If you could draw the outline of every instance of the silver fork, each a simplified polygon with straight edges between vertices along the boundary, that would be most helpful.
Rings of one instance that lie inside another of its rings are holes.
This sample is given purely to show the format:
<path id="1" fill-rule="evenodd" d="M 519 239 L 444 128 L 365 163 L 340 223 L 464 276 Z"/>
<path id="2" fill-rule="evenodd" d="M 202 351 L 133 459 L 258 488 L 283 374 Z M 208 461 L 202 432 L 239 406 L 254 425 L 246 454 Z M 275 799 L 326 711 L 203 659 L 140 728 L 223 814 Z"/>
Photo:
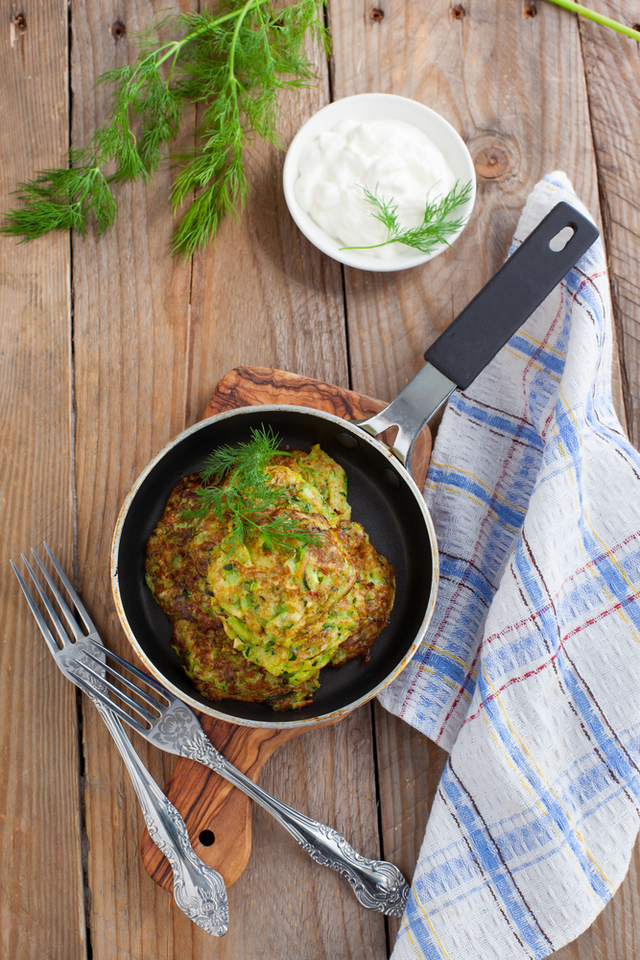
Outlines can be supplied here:
<path id="1" fill-rule="evenodd" d="M 79 658 L 85 655 L 90 643 L 92 664 L 97 680 L 105 670 L 104 656 L 106 650 L 86 610 L 50 549 L 45 542 L 47 554 L 85 629 L 83 630 L 35 550 L 31 551 L 66 623 L 65 628 L 24 553 L 22 558 L 48 615 L 53 632 L 35 601 L 25 581 L 12 560 L 11 565 L 46 642 L 61 672 L 76 685 L 80 686 L 94 703 L 119 749 L 133 782 L 150 836 L 168 860 L 173 871 L 175 901 L 182 911 L 194 922 L 214 936 L 222 936 L 227 932 L 229 919 L 227 894 L 223 879 L 219 873 L 202 862 L 193 851 L 183 819 L 150 775 L 126 735 L 120 721 L 109 707 L 109 702 L 95 690 L 78 683 L 76 672 Z"/>
<path id="2" fill-rule="evenodd" d="M 123 720 L 151 743 L 164 750 L 202 763 L 237 787 L 271 814 L 296 840 L 316 863 L 330 867 L 345 876 L 359 901 L 365 908 L 391 916 L 402 917 L 409 890 L 407 882 L 396 866 L 388 862 L 368 859 L 356 852 L 336 830 L 315 821 L 274 798 L 235 767 L 214 747 L 191 709 L 154 679 L 111 651 L 96 644 L 97 652 L 105 653 L 109 659 L 104 662 L 94 655 L 92 638 L 88 638 L 83 644 L 86 655 L 73 663 L 74 681 L 87 693 L 106 705 Z M 110 675 L 138 697 L 137 702 L 116 686 L 101 672 L 105 669 Z M 123 668 L 157 694 L 151 693 L 122 673 Z M 119 697 L 120 704 L 114 701 L 112 696 Z M 150 710 L 138 701 L 142 700 Z"/>

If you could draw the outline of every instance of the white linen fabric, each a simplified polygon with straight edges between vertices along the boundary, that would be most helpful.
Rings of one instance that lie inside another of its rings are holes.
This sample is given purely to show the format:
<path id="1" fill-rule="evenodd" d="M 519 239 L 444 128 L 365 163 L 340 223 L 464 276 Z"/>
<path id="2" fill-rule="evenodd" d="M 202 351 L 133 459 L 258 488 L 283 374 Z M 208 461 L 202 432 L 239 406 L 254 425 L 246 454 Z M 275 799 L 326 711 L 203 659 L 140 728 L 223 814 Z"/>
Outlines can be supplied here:
<path id="1" fill-rule="evenodd" d="M 545 957 L 575 938 L 591 924 L 625 877 L 640 819 L 640 455 L 627 441 L 614 411 L 611 394 L 612 339 L 610 293 L 602 243 L 599 239 L 465 393 L 453 394 L 437 434 L 424 492 L 437 531 L 441 573 L 434 617 L 416 657 L 379 698 L 384 706 L 445 748 L 450 754 L 433 804 L 392 960 L 432 959 L 519 960 Z M 562 173 L 545 176 L 529 197 L 515 234 L 513 250 L 555 204 L 564 199 L 589 216 Z"/>

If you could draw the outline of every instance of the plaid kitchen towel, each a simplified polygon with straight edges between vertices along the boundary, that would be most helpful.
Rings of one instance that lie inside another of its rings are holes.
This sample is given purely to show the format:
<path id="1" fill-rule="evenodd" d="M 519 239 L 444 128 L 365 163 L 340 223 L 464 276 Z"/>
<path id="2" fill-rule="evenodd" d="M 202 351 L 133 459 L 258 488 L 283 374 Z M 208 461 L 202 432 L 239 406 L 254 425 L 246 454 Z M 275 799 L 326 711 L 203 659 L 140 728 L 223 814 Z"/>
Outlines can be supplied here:
<path id="1" fill-rule="evenodd" d="M 450 752 L 433 805 L 392 959 L 515 960 L 546 957 L 590 926 L 625 877 L 640 819 L 640 456 L 627 441 L 614 412 L 611 396 L 612 337 L 610 296 L 602 243 L 598 241 L 465 393 L 453 394 L 439 428 L 424 492 L 438 535 L 441 575 L 434 619 L 416 658 L 380 697 L 382 704 Z M 566 200 L 585 212 L 562 173 L 547 176 L 532 192 L 517 228 L 514 249 L 557 201 Z"/>

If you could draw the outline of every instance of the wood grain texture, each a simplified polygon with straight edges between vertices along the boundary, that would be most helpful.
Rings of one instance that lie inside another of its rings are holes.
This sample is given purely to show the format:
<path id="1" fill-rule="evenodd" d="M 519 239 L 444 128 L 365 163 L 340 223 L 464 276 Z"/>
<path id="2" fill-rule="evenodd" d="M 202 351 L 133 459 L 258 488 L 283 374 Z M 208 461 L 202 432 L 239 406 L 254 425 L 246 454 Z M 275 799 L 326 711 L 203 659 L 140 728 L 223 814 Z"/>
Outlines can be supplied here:
<path id="1" fill-rule="evenodd" d="M 382 402 L 326 382 L 308 377 L 303 377 L 291 372 L 262 366 L 243 366 L 228 372 L 219 382 L 204 411 L 204 418 L 245 406 L 268 404 L 283 404 L 303 406 L 326 411 L 348 420 L 354 420 L 366 417 L 378 411 L 384 406 Z"/>
<path id="2" fill-rule="evenodd" d="M 422 352 L 500 265 L 528 191 L 544 172 L 562 168 L 602 227 L 610 264 L 627 422 L 634 443 L 640 442 L 637 154 L 640 121 L 637 44 L 545 3 L 466 0 L 460 16 L 445 2 L 330 0 L 328 12 L 333 38 L 332 71 L 318 54 L 319 86 L 283 98 L 282 139 L 285 147 L 300 124 L 331 97 L 378 90 L 416 97 L 444 114 L 468 142 L 479 179 L 478 204 L 456 249 L 418 270 L 389 276 L 343 271 L 303 240 L 286 211 L 279 183 L 284 154 L 256 143 L 248 154 L 251 198 L 238 224 L 226 222 L 215 244 L 186 264 L 173 260 L 168 251 L 173 224 L 169 207 L 170 171 L 159 171 L 151 187 L 120 186 L 118 225 L 99 243 L 74 239 L 55 235 L 23 247 L 0 238 L 0 389 L 2 393 L 2 562 L 46 536 L 67 568 L 78 571 L 80 591 L 108 644 L 126 655 L 129 650 L 113 610 L 108 577 L 109 546 L 119 506 L 138 473 L 166 441 L 204 414 L 213 384 L 240 365 L 279 368 L 388 401 L 422 364 Z M 93 708 L 82 704 L 82 770 L 75 694 L 50 662 L 11 575 L 0 578 L 3 616 L 0 709 L 3 774 L 0 779 L 1 933 L 3 957 L 79 960 L 91 949 L 94 960 L 265 960 L 385 960 L 397 926 L 360 908 L 342 877 L 316 866 L 266 814 L 255 809 L 249 866 L 229 890 L 232 930 L 216 942 L 180 914 L 170 895 L 149 877 L 138 852 L 143 825 L 131 783 Z M 132 36 L 165 9 L 196 9 L 197 0 L 25 0 L 25 4 L 3 0 L 0 36 L 0 193 L 4 210 L 17 181 L 63 160 L 68 142 L 84 143 L 108 110 L 107 93 L 93 86 L 99 73 L 133 58 Z M 260 781 L 271 793 L 339 830 L 364 854 L 392 859 L 411 875 L 445 755 L 422 736 L 378 707 L 367 705 L 332 727 L 297 736 L 277 749 L 261 770 Z M 590 930 L 555 955 L 562 960 L 632 960 L 640 951 L 640 872 L 637 851 L 625 882 Z M 168 782 L 176 762 L 134 736 L 134 744 L 160 783 Z M 600 9 L 625 23 L 639 20 L 635 0 L 600 0 Z M 184 131 L 185 143 L 192 141 L 195 115 Z M 73 98 L 72 125 L 68 115 L 68 80 Z"/>
<path id="3" fill-rule="evenodd" d="M 79 586 L 81 595 L 106 643 L 124 655 L 129 650 L 116 616 L 109 583 L 109 554 L 115 521 L 123 498 L 147 460 L 173 435 L 183 428 L 188 389 L 187 355 L 189 336 L 190 265 L 172 259 L 169 249 L 173 226 L 169 205 L 170 171 L 162 168 L 149 186 L 128 184 L 117 187 L 118 217 L 115 227 L 98 243 L 92 230 L 85 240 L 73 237 L 74 333 Z M 95 709 L 83 701 L 86 824 L 88 849 L 87 872 L 91 942 L 95 960 L 105 957 L 145 957 L 155 955 L 158 936 L 164 941 L 163 950 L 173 950 L 174 938 L 188 937 L 190 924 L 172 904 L 172 897 L 151 882 L 139 857 L 139 841 L 144 825 L 135 793 L 118 754 Z M 73 101 L 71 136 L 76 143 L 85 143 L 109 110 L 108 89 L 94 86 L 98 76 L 107 70 L 135 58 L 134 34 L 146 28 L 158 10 L 180 9 L 178 4 L 137 1 L 113 4 L 107 0 L 73 4 L 70 66 Z M 174 763 L 135 736 L 135 747 L 156 779 L 164 783 Z M 124 25 L 124 33 L 111 30 L 116 21 Z"/>
<path id="4" fill-rule="evenodd" d="M 334 384 L 271 368 L 243 366 L 229 372 L 219 383 L 213 396 L 205 410 L 205 416 L 242 406 L 279 403 L 303 406 L 330 412 L 346 420 L 358 420 L 367 418 L 381 411 L 385 405 L 383 401 L 339 387 Z M 412 474 L 417 485 L 421 488 L 425 478 L 430 458 L 432 438 L 429 427 L 425 426 L 415 440 L 412 452 Z M 381 434 L 380 439 L 392 445 L 395 430 L 391 427 L 388 433 Z"/>
<path id="5" fill-rule="evenodd" d="M 84 958 L 84 900 L 80 822 L 80 774 L 75 691 L 54 665 L 8 565 L 11 557 L 20 564 L 20 552 L 48 540 L 71 570 L 73 566 L 73 501 L 71 399 L 69 244 L 67 236 L 52 236 L 18 249 L 13 238 L 0 238 L 0 378 L 2 458 L 0 477 L 0 608 L 2 612 L 0 655 L 0 864 L 1 888 L 0 953 L 5 957 L 39 960 L 44 957 Z M 0 210 L 6 211 L 15 203 L 11 194 L 18 181 L 64 159 L 68 136 L 67 93 L 67 5 L 61 0 L 43 0 L 18 6 L 5 1 L 0 6 Z"/>
<path id="6" fill-rule="evenodd" d="M 407 878 L 413 876 L 434 796 L 447 759 L 446 752 L 406 723 L 391 715 L 376 703 L 375 708 L 375 729 L 381 797 L 381 823 L 384 857 L 397 865 Z M 388 922 L 393 943 L 401 922 L 390 917 Z"/>

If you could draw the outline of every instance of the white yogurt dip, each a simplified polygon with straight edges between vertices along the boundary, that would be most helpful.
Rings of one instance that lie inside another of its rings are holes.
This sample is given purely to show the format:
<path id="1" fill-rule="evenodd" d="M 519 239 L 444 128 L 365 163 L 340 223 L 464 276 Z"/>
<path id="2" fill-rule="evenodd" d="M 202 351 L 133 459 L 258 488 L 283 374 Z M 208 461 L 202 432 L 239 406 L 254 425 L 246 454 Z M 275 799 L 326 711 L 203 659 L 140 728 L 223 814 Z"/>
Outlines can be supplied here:
<path id="1" fill-rule="evenodd" d="M 391 120 L 375 120 L 362 122 L 343 120 L 330 131 L 324 132 L 302 151 L 294 191 L 297 202 L 319 227 L 345 247 L 361 247 L 386 242 L 388 229 L 374 217 L 376 209 L 365 197 L 364 188 L 396 206 L 396 214 L 403 230 L 418 227 L 424 219 L 426 202 L 447 195 L 455 186 L 456 178 L 439 150 L 420 129 L 403 121 Z M 416 251 L 406 245 L 394 242 L 371 250 L 361 249 L 361 253 L 384 259 L 404 254 L 415 255 Z"/>

